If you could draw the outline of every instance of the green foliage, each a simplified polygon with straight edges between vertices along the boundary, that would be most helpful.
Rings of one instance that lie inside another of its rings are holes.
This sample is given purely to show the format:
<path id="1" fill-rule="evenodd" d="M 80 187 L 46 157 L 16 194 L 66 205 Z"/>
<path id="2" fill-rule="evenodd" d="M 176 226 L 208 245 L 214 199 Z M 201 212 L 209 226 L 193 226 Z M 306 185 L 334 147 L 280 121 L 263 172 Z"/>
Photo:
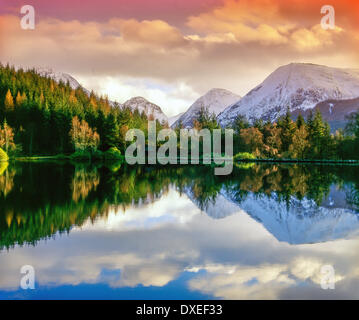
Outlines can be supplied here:
<path id="1" fill-rule="evenodd" d="M 123 157 L 120 150 L 115 147 L 112 147 L 105 152 L 104 153 L 104 158 L 107 160 L 115 160 L 122 159 Z"/>
<path id="2" fill-rule="evenodd" d="M 11 155 L 20 153 L 25 156 L 40 155 L 72 154 L 77 149 L 84 149 L 72 155 L 72 159 L 99 159 L 104 156 L 100 153 L 111 148 L 116 148 L 123 154 L 130 142 L 125 141 L 126 132 L 133 127 L 142 130 L 148 137 L 148 119 L 144 113 L 117 105 L 111 106 L 107 98 L 98 96 L 94 93 L 89 94 L 80 87 L 74 90 L 69 83 L 58 83 L 49 78 L 41 76 L 34 70 L 16 70 L 12 67 L 0 65 L 0 124 L 8 126 L 10 134 L 3 135 L 6 139 L 0 139 L 0 143 L 6 142 L 2 147 Z M 346 132 L 338 135 L 330 135 L 330 127 L 323 119 L 319 111 L 310 114 L 306 121 L 300 114 L 295 123 L 292 119 L 288 108 L 286 115 L 275 123 L 265 123 L 261 120 L 256 120 L 251 126 L 243 116 L 239 116 L 234 123 L 234 153 L 248 152 L 262 158 L 323 159 L 359 159 L 359 114 L 352 115 Z M 215 116 L 209 113 L 207 108 L 203 105 L 193 126 L 197 129 L 220 129 Z M 93 139 L 85 143 L 76 135 L 70 135 L 74 117 L 82 124 L 87 123 L 89 128 L 87 138 L 92 135 Z M 166 126 L 156 121 L 157 131 Z M 120 156 L 105 153 L 105 157 Z"/>
<path id="3" fill-rule="evenodd" d="M 16 70 L 12 67 L 0 65 L 0 125 L 6 119 L 9 126 L 14 129 L 15 144 L 22 146 L 23 155 L 30 156 L 34 154 L 40 155 L 71 154 L 74 150 L 74 144 L 69 134 L 72 126 L 72 119 L 76 117 L 87 122 L 90 128 L 97 132 L 100 137 L 99 150 L 104 151 L 111 147 L 116 147 L 123 152 L 126 148 L 125 135 L 128 129 L 137 128 L 147 132 L 147 118 L 145 114 L 141 114 L 128 108 L 122 108 L 118 105 L 111 106 L 107 98 L 98 96 L 93 92 L 89 95 L 80 87 L 74 90 L 69 83 L 58 83 L 50 78 L 41 76 L 34 70 Z M 163 127 L 158 123 L 159 128 Z"/>
<path id="4" fill-rule="evenodd" d="M 123 210 L 146 201 L 154 201 L 174 186 L 181 192 L 189 190 L 193 201 L 203 210 L 213 203 L 223 190 L 230 191 L 231 199 L 239 204 L 250 194 L 267 197 L 277 201 L 290 201 L 291 197 L 295 197 L 299 200 L 305 198 L 313 200 L 319 205 L 328 194 L 331 186 L 335 183 L 347 194 L 347 199 L 357 208 L 359 204 L 359 166 L 320 166 L 278 165 L 251 163 L 236 163 L 233 173 L 229 176 L 215 176 L 210 166 L 160 166 L 149 169 L 144 166 L 113 166 L 116 162 L 90 164 L 60 165 L 49 163 L 24 163 L 7 166 L 5 162 L 0 165 L 0 250 L 17 245 L 34 244 L 41 239 L 47 239 L 57 233 L 69 233 L 74 226 L 81 226 L 89 220 L 94 221 L 101 216 L 105 220 L 109 210 Z"/>
<path id="5" fill-rule="evenodd" d="M 253 160 L 257 158 L 252 154 L 247 152 L 239 152 L 241 153 L 237 153 L 233 158 L 235 160 Z"/>
<path id="6" fill-rule="evenodd" d="M 250 127 L 250 126 L 246 118 L 242 115 L 238 115 L 234 121 L 232 127 L 232 128 L 236 134 L 240 134 L 241 129 L 246 129 Z"/>
<path id="7" fill-rule="evenodd" d="M 345 132 L 341 130 L 331 135 L 329 124 L 323 120 L 321 113 L 318 110 L 314 115 L 311 111 L 306 121 L 300 114 L 295 123 L 291 118 L 290 112 L 288 108 L 286 115 L 279 119 L 277 123 L 264 123 L 258 119 L 252 126 L 247 127 L 246 121 L 243 117 L 239 117 L 236 122 L 239 129 L 235 130 L 234 141 L 234 149 L 235 153 L 242 152 L 248 152 L 253 154 L 257 157 L 274 159 L 323 160 L 352 160 L 359 159 L 359 117 L 359 113 L 351 115 L 350 120 Z"/>
<path id="8" fill-rule="evenodd" d="M 8 161 L 9 159 L 8 155 L 6 153 L 3 149 L 0 148 L 0 162 Z"/>
<path id="9" fill-rule="evenodd" d="M 70 155 L 70 158 L 74 160 L 87 160 L 91 159 L 91 155 L 89 151 L 75 151 L 74 153 Z"/>
<path id="10" fill-rule="evenodd" d="M 198 118 L 194 122 L 194 128 L 199 129 L 197 130 L 204 129 L 210 129 L 208 130 L 218 129 L 219 127 L 218 123 L 216 119 L 216 116 L 213 112 L 211 115 L 207 107 L 202 106 L 199 112 Z"/>
<path id="11" fill-rule="evenodd" d="M 285 152 L 289 150 L 289 148 L 293 141 L 293 138 L 296 127 L 296 125 L 291 118 L 291 116 L 289 108 L 288 108 L 285 116 L 278 121 L 278 126 L 281 130 L 281 140 L 282 144 L 281 149 L 282 147 L 282 152 Z"/>

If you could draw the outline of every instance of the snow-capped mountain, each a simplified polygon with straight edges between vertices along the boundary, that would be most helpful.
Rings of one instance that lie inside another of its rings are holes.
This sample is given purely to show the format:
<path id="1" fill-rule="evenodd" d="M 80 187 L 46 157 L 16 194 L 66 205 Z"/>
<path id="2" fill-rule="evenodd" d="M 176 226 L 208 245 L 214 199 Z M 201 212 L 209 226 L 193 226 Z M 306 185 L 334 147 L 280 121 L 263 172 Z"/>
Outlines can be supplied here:
<path id="1" fill-rule="evenodd" d="M 260 119 L 273 121 L 285 114 L 288 106 L 291 112 L 305 111 L 313 108 L 320 102 L 331 99 L 336 100 L 354 99 L 359 97 L 359 70 L 334 68 L 311 64 L 297 63 L 293 63 L 288 65 L 280 67 L 271 74 L 259 85 L 252 90 L 239 101 L 228 107 L 218 116 L 218 120 L 221 126 L 229 126 L 239 114 L 246 116 L 249 121 Z"/>
<path id="2" fill-rule="evenodd" d="M 193 192 L 194 186 L 186 186 L 183 191 L 187 196 L 201 211 L 206 213 L 210 217 L 214 219 L 223 219 L 234 214 L 239 212 L 240 210 L 237 204 L 226 198 L 220 193 L 213 199 L 209 199 L 204 203 L 200 203 Z"/>
<path id="3" fill-rule="evenodd" d="M 171 125 L 173 124 L 185 113 L 183 112 L 179 114 L 168 118 L 168 122 L 169 126 L 173 126 Z"/>
<path id="4" fill-rule="evenodd" d="M 153 115 L 155 120 L 156 119 L 161 122 L 163 121 L 168 122 L 168 118 L 162 111 L 160 107 L 152 103 L 141 97 L 134 97 L 125 102 L 123 105 L 119 104 L 121 106 L 128 107 L 133 110 L 138 109 L 141 114 L 144 111 L 147 116 Z M 57 72 L 50 68 L 44 68 L 40 67 L 35 69 L 40 76 L 42 76 L 51 78 L 57 82 L 61 81 L 65 83 L 69 82 L 70 86 L 74 89 L 80 87 L 88 94 L 90 94 L 90 91 L 80 85 L 80 83 L 73 77 L 67 73 Z M 115 106 L 115 102 L 109 101 L 110 105 Z"/>
<path id="5" fill-rule="evenodd" d="M 35 68 L 36 72 L 41 76 L 50 78 L 59 83 L 61 81 L 66 84 L 68 81 L 71 88 L 76 89 L 80 87 L 88 94 L 91 92 L 89 91 L 80 85 L 80 84 L 75 78 L 70 75 L 66 73 L 61 72 L 57 72 L 50 68 L 38 67 L 40 68 Z"/>
<path id="6" fill-rule="evenodd" d="M 172 127 L 176 127 L 181 121 L 183 126 L 189 128 L 193 126 L 193 122 L 199 115 L 201 108 L 207 108 L 210 114 L 215 113 L 216 116 L 221 112 L 227 107 L 240 100 L 241 97 L 227 90 L 223 89 L 212 89 L 194 102 L 190 107 L 176 122 L 172 124 Z"/>
<path id="7" fill-rule="evenodd" d="M 359 234 L 359 218 L 355 209 L 347 204 L 345 190 L 339 190 L 333 185 L 327 197 L 323 199 L 321 205 L 317 205 L 315 201 L 307 198 L 299 199 L 291 195 L 289 202 L 279 199 L 278 195 L 274 192 L 270 194 L 256 194 L 251 192 L 238 202 L 236 195 L 236 190 L 231 190 L 231 188 L 223 188 L 219 193 L 215 199 L 211 199 L 204 203 L 199 203 L 192 191 L 191 187 L 187 187 L 184 191 L 190 200 L 209 216 L 214 219 L 223 219 L 234 214 L 247 214 L 259 223 L 279 241 L 286 242 L 290 244 L 299 244 L 314 243 L 330 241 L 337 239 L 346 239 Z"/>
<path id="8" fill-rule="evenodd" d="M 168 124 L 168 119 L 166 115 L 163 112 L 160 107 L 150 102 L 142 97 L 135 97 L 126 101 L 123 105 L 123 107 L 132 109 L 133 110 L 138 109 L 139 113 L 145 112 L 145 113 L 148 117 L 153 116 L 154 120 L 158 120 L 161 122 L 167 122 Z"/>
<path id="9" fill-rule="evenodd" d="M 279 200 L 277 194 L 273 193 L 270 196 L 249 194 L 239 205 L 240 208 L 265 227 L 277 240 L 286 242 L 290 244 L 299 244 L 325 242 L 337 239 L 346 239 L 359 234 L 359 221 L 358 216 L 355 211 L 344 206 L 336 206 L 333 200 L 328 204 L 322 203 L 319 207 L 314 200 L 305 198 L 300 200 L 293 196 L 290 197 L 289 203 L 283 200 Z M 226 194 L 226 198 L 231 198 L 231 194 Z"/>

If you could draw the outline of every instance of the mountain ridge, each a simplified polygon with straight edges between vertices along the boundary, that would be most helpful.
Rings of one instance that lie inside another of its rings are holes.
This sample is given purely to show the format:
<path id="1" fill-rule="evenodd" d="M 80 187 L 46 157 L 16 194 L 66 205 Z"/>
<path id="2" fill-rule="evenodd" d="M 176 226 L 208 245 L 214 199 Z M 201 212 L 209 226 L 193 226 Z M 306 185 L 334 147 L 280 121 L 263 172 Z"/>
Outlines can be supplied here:
<path id="1" fill-rule="evenodd" d="M 314 108 L 318 103 L 331 99 L 338 100 L 353 99 L 359 97 L 359 70 L 355 69 L 343 69 L 305 63 L 292 63 L 287 65 L 279 67 L 267 77 L 264 81 L 249 92 L 239 101 L 231 105 L 218 115 L 218 120 L 222 127 L 230 125 L 239 114 L 246 116 L 249 121 L 252 122 L 257 119 L 273 121 L 284 115 L 288 106 L 291 112 L 298 110 L 305 111 Z"/>
<path id="2" fill-rule="evenodd" d="M 251 122 L 257 119 L 274 121 L 285 113 L 288 106 L 294 118 L 301 114 L 306 117 L 310 110 L 320 110 L 323 115 L 323 119 L 329 122 L 333 130 L 344 127 L 348 115 L 359 110 L 359 69 L 335 68 L 309 63 L 292 63 L 279 67 L 274 71 L 261 83 L 251 90 L 242 98 L 238 95 L 226 89 L 214 88 L 199 98 L 184 112 L 173 117 L 169 117 L 162 111 L 161 107 L 139 96 L 134 97 L 119 105 L 128 107 L 132 110 L 138 109 L 143 112 L 161 122 L 167 122 L 173 129 L 181 121 L 184 127 L 191 128 L 194 120 L 198 117 L 201 107 L 208 108 L 209 112 L 215 114 L 219 123 L 222 127 L 230 126 L 235 118 L 240 114 L 245 116 Z M 57 72 L 52 68 L 42 67 L 36 67 L 36 72 L 41 76 L 49 77 L 58 82 L 69 83 L 72 89 L 81 88 L 89 95 L 90 91 L 82 86 L 74 77 L 67 73 Z M 115 106 L 115 102 L 109 101 L 111 106 Z"/>
<path id="3" fill-rule="evenodd" d="M 228 90 L 219 88 L 213 88 L 205 94 L 196 100 L 178 120 L 172 124 L 172 128 L 176 127 L 181 122 L 184 127 L 189 128 L 193 127 L 193 121 L 198 118 L 201 108 L 203 107 L 208 109 L 209 113 L 214 113 L 216 116 L 227 107 L 235 102 L 240 100 L 242 98 L 240 96 Z"/>
<path id="4" fill-rule="evenodd" d="M 137 109 L 140 113 L 144 112 L 148 117 L 153 116 L 153 118 L 160 121 L 161 122 L 167 122 L 168 124 L 168 118 L 163 112 L 161 108 L 157 105 L 140 96 L 138 96 L 130 99 L 125 102 L 122 106 L 126 108 L 127 107 L 131 108 L 133 110 Z"/>

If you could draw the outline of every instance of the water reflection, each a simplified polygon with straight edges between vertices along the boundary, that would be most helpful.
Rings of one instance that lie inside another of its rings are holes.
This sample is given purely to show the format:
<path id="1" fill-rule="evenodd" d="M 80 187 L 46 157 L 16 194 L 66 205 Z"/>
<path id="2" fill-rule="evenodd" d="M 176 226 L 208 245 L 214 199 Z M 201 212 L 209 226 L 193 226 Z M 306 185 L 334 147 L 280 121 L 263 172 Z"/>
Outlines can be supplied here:
<path id="1" fill-rule="evenodd" d="M 47 297 L 60 298 L 212 298 L 304 298 L 359 297 L 354 288 L 358 280 L 359 270 L 356 266 L 358 247 L 357 189 L 359 176 L 357 167 L 325 167 L 254 165 L 237 168 L 230 177 L 214 176 L 210 167 L 181 167 L 171 168 L 108 166 L 79 166 L 41 163 L 10 165 L 0 176 L 0 297 L 37 298 Z M 36 269 L 38 289 L 33 292 L 18 291 L 20 267 L 25 264 L 33 265 Z M 336 271 L 337 289 L 331 292 L 320 289 L 320 269 L 323 264 L 332 264 Z"/>

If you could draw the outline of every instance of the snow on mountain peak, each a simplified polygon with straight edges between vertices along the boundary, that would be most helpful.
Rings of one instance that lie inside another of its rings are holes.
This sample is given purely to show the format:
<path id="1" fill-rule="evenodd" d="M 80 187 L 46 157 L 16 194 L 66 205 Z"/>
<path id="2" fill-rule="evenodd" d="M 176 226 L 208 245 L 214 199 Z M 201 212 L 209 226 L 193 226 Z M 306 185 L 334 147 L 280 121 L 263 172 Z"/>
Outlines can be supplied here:
<path id="1" fill-rule="evenodd" d="M 55 71 L 51 68 L 41 67 L 37 67 L 39 68 L 35 68 L 36 72 L 41 76 L 50 78 L 59 83 L 61 81 L 65 83 L 65 85 L 68 81 L 71 87 L 71 88 L 76 89 L 79 87 L 83 88 L 82 87 L 78 81 L 70 75 L 66 73 L 58 72 Z"/>
<path id="2" fill-rule="evenodd" d="M 181 121 L 184 127 L 193 127 L 193 121 L 197 118 L 202 107 L 207 108 L 210 113 L 215 113 L 216 116 L 225 109 L 225 108 L 241 99 L 241 97 L 227 90 L 223 89 L 214 88 L 209 91 L 204 95 L 195 101 L 191 106 L 171 127 L 176 127 L 179 123 Z"/>
<path id="3" fill-rule="evenodd" d="M 285 114 L 288 106 L 291 111 L 312 109 L 320 102 L 330 99 L 341 100 L 359 97 L 359 70 L 334 68 L 319 65 L 303 63 L 291 63 L 291 64 L 280 67 L 271 74 L 259 85 L 252 90 L 239 101 L 230 106 L 221 113 L 217 118 L 222 126 L 230 125 L 239 114 L 246 116 L 248 120 L 252 121 L 259 118 L 272 121 Z"/>
<path id="4" fill-rule="evenodd" d="M 181 113 L 180 113 L 174 116 L 168 118 L 168 122 L 169 126 L 171 126 L 185 113 L 183 112 Z"/>
<path id="5" fill-rule="evenodd" d="M 168 118 L 167 117 L 163 112 L 160 107 L 150 102 L 144 98 L 142 97 L 135 97 L 126 101 L 123 105 L 123 107 L 128 108 L 132 110 L 138 109 L 140 113 L 144 112 L 148 117 L 153 114 L 154 119 L 155 119 L 161 122 L 168 122 Z"/>

